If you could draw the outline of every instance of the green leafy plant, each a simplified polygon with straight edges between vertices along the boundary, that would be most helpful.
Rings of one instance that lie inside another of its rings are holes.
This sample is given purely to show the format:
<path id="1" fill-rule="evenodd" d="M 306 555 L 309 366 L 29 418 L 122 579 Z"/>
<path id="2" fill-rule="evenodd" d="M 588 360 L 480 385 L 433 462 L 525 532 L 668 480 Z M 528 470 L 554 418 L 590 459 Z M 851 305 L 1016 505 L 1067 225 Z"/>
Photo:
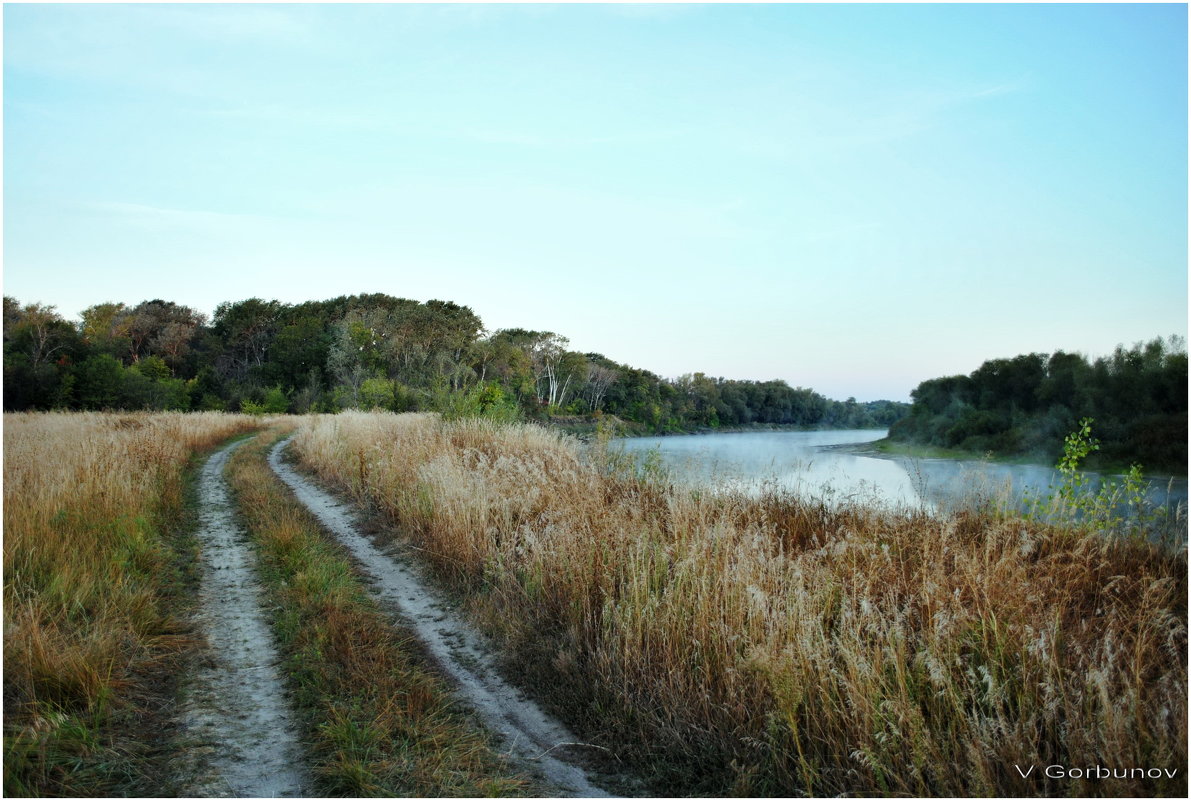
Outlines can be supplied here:
<path id="1" fill-rule="evenodd" d="M 266 411 L 264 404 L 256 403 L 247 399 L 243 399 L 240 404 L 240 411 L 245 414 L 256 416 L 264 415 Z"/>
<path id="2" fill-rule="evenodd" d="M 1142 473 L 1141 465 L 1134 463 L 1120 480 L 1100 479 L 1098 487 L 1094 478 L 1081 468 L 1086 458 L 1101 447 L 1099 441 L 1091 435 L 1093 418 L 1085 417 L 1080 420 L 1077 428 L 1064 437 L 1064 450 L 1056 465 L 1061 480 L 1054 491 L 1041 498 L 1026 494 L 1027 516 L 1091 532 L 1143 538 L 1164 532 L 1169 526 L 1167 507 L 1150 501 L 1148 483 Z"/>
<path id="3" fill-rule="evenodd" d="M 1087 493 L 1088 475 L 1079 469 L 1082 462 L 1092 453 L 1100 449 L 1099 441 L 1091 436 L 1091 428 L 1092 418 L 1084 417 L 1079 423 L 1079 428 L 1064 437 L 1064 451 L 1056 466 L 1063 480 L 1057 491 L 1058 497 L 1062 503 L 1077 507 L 1081 504 Z"/>
<path id="4" fill-rule="evenodd" d="M 439 410 L 446 420 L 455 420 L 469 418 L 483 418 L 503 422 L 514 422 L 521 419 L 521 412 L 515 399 L 506 393 L 495 382 L 486 382 L 465 391 L 451 391 L 444 387 L 437 392 L 434 401 L 434 407 Z"/>
<path id="5" fill-rule="evenodd" d="M 264 400 L 262 405 L 265 413 L 272 414 L 283 414 L 288 411 L 289 401 L 283 389 L 279 386 L 275 386 L 266 392 Z"/>

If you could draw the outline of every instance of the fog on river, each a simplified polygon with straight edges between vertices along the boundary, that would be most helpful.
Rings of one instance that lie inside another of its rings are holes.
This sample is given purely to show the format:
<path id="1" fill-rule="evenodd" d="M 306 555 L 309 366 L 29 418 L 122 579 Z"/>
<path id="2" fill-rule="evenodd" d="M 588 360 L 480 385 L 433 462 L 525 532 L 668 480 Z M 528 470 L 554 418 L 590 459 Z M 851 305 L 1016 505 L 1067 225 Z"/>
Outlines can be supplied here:
<path id="1" fill-rule="evenodd" d="M 679 481 L 714 487 L 737 487 L 756 492 L 767 484 L 836 503 L 855 501 L 932 510 L 946 509 L 984 498 L 1020 502 L 1024 491 L 1044 497 L 1056 480 L 1056 471 L 1050 466 L 1006 464 L 975 460 L 889 458 L 850 452 L 846 446 L 873 442 L 886 436 L 885 430 L 827 430 L 823 431 L 774 431 L 633 438 L 617 441 L 627 452 L 641 458 L 654 451 Z M 1186 506 L 1187 479 L 1151 479 L 1151 500 Z"/>

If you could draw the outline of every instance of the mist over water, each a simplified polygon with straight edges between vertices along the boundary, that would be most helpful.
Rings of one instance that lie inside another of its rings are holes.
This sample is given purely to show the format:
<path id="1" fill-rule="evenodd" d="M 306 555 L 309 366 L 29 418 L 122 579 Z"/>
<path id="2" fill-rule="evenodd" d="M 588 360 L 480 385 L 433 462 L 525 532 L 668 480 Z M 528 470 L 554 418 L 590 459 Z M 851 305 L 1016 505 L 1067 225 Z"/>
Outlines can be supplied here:
<path id="1" fill-rule="evenodd" d="M 828 430 L 799 432 L 794 431 L 683 435 L 619 440 L 626 452 L 645 459 L 654 450 L 678 480 L 702 486 L 743 488 L 758 493 L 765 484 L 836 503 L 854 501 L 941 511 L 983 499 L 1020 504 L 1025 492 L 1043 498 L 1059 480 L 1054 467 L 1039 465 L 1016 465 L 973 460 L 885 458 L 853 453 L 833 446 L 859 445 L 885 438 L 886 430 Z M 1187 479 L 1150 478 L 1151 501 L 1187 507 Z M 1101 477 L 1091 473 L 1093 492 Z"/>
<path id="2" fill-rule="evenodd" d="M 621 441 L 626 452 L 643 457 L 655 449 L 677 480 L 705 486 L 738 487 L 759 491 L 766 484 L 837 502 L 869 501 L 918 507 L 923 501 L 907 471 L 895 461 L 870 457 L 828 448 L 835 446 L 872 442 L 885 436 L 886 430 L 828 430 L 797 432 L 757 432 L 634 438 Z"/>

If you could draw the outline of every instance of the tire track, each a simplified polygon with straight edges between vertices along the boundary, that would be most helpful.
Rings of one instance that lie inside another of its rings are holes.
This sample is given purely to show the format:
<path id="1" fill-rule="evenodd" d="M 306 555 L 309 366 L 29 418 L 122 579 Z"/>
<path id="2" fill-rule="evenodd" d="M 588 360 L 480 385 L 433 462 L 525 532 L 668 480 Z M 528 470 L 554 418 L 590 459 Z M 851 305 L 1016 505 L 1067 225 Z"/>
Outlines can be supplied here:
<path id="1" fill-rule="evenodd" d="M 210 457 L 200 473 L 199 502 L 202 582 L 199 621 L 210 645 L 209 656 L 195 677 L 182 715 L 190 739 L 198 741 L 202 756 L 192 770 L 201 775 L 190 789 L 195 795 L 229 797 L 302 797 L 310 794 L 313 785 L 304 767 L 304 756 L 286 696 L 276 645 L 261 603 L 260 583 L 254 567 L 255 555 L 235 515 L 235 507 L 222 472 L 232 452 L 247 440 L 238 441 L 221 449 Z"/>
<path id="2" fill-rule="evenodd" d="M 608 797 L 608 793 L 592 783 L 585 769 L 557 757 L 560 748 L 578 745 L 574 736 L 560 723 L 496 674 L 479 634 L 466 624 L 413 568 L 381 550 L 358 530 L 352 512 L 281 460 L 281 452 L 293 437 L 280 441 L 270 452 L 269 465 L 300 501 L 350 552 L 371 580 L 370 589 L 386 609 L 395 607 L 403 619 L 412 624 L 434 659 L 459 688 L 460 694 L 478 713 L 489 729 L 503 738 L 509 754 L 542 775 L 563 793 L 583 797 Z"/>

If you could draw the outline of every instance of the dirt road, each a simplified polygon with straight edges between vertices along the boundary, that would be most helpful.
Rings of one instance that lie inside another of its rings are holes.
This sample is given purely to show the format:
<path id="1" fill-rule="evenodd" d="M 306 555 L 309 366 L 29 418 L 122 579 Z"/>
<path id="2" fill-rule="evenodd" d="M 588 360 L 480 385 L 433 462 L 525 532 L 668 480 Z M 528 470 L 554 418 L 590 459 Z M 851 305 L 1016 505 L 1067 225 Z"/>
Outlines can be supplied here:
<path id="1" fill-rule="evenodd" d="M 444 672 L 454 680 L 463 699 L 473 707 L 489 729 L 503 738 L 507 753 L 558 789 L 559 794 L 586 797 L 608 797 L 608 793 L 594 784 L 586 771 L 574 762 L 563 760 L 581 753 L 585 749 L 568 730 L 495 672 L 490 652 L 481 635 L 464 622 L 434 588 L 416 564 L 398 554 L 383 552 L 361 533 L 351 510 L 338 502 L 283 462 L 280 456 L 288 438 L 274 446 L 268 459 L 272 468 L 319 521 L 341 541 L 371 580 L 371 589 L 384 606 L 412 625 Z"/>
<path id="2" fill-rule="evenodd" d="M 255 556 L 235 517 L 233 500 L 221 473 L 231 453 L 241 445 L 241 440 L 217 451 L 201 470 L 199 491 L 202 585 L 199 621 L 210 646 L 207 657 L 189 686 L 182 716 L 193 764 L 186 769 L 187 795 L 230 797 L 300 797 L 310 795 L 314 787 L 304 768 L 304 757 L 285 694 L 277 650 L 261 603 L 260 586 L 254 567 Z"/>

